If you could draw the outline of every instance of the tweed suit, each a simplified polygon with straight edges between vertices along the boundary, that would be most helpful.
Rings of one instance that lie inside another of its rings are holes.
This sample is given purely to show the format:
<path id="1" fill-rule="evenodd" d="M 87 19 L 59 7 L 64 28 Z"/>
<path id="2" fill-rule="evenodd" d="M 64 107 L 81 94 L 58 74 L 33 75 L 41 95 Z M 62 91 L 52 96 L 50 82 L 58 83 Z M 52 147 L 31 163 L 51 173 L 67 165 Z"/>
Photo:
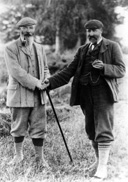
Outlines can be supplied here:
<path id="1" fill-rule="evenodd" d="M 107 122 L 106 126 L 101 130 L 102 126 L 101 125 L 97 123 L 96 125 L 98 125 L 100 129 L 100 134 L 96 135 L 95 127 L 91 127 L 90 132 L 86 132 L 91 140 L 96 140 L 96 142 L 102 142 L 107 140 L 109 141 L 113 141 L 114 139 L 112 131 L 113 127 L 113 103 L 118 101 L 118 87 L 117 78 L 120 78 L 124 76 L 125 72 L 125 66 L 123 60 L 122 54 L 119 45 L 115 42 L 111 41 L 107 39 L 103 38 L 102 42 L 98 56 L 98 59 L 102 60 L 104 64 L 104 70 L 101 70 L 100 73 L 101 76 L 104 80 L 104 85 L 101 92 L 97 92 L 98 95 L 100 93 L 101 97 L 105 91 L 104 96 L 99 98 L 100 100 L 101 98 L 101 104 L 100 108 L 103 104 L 105 106 L 104 110 L 101 109 L 101 113 L 105 113 L 103 115 L 105 122 Z M 90 93 L 90 89 L 89 92 L 87 91 L 89 88 L 83 93 L 83 89 L 80 83 L 80 79 L 82 67 L 83 67 L 84 61 L 86 61 L 86 55 L 88 50 L 89 44 L 87 44 L 82 46 L 78 49 L 73 61 L 70 63 L 68 67 L 63 70 L 59 73 L 50 78 L 49 79 L 50 85 L 49 89 L 54 89 L 68 83 L 70 79 L 70 78 L 74 76 L 72 84 L 71 95 L 70 104 L 71 106 L 76 105 L 81 105 L 83 111 L 83 104 L 81 104 L 81 100 L 87 102 L 87 107 L 88 105 L 89 99 L 87 94 Z M 84 110 L 83 112 L 87 118 L 87 114 L 92 115 L 92 113 L 89 114 L 88 110 L 86 108 L 86 114 Z M 100 124 L 103 119 L 102 117 L 98 119 Z M 96 92 L 97 91 L 93 90 L 93 94 L 94 92 L 96 98 Z M 82 93 L 83 94 L 85 99 L 81 98 Z M 88 124 L 86 127 L 86 131 L 88 131 Z M 104 132 L 107 133 L 104 138 Z M 97 90 L 101 91 L 98 87 Z M 100 114 L 98 114 L 98 117 L 100 117 Z M 91 106 L 89 110 L 90 112 L 91 108 Z M 112 118 L 110 119 L 105 119 L 107 118 Z M 104 104 L 104 100 L 105 98 L 105 102 Z M 110 133 L 108 132 L 110 129 Z"/>
<path id="2" fill-rule="evenodd" d="M 5 53 L 5 59 L 8 71 L 9 77 L 9 81 L 7 89 L 7 106 L 10 107 L 12 116 L 12 122 L 11 133 L 14 137 L 25 136 L 27 129 L 30 124 L 29 133 L 32 138 L 44 138 L 46 131 L 46 115 L 45 111 L 46 95 L 45 91 L 41 91 L 37 90 L 36 86 L 39 79 L 43 81 L 43 80 L 49 76 L 49 72 L 47 64 L 46 56 L 42 46 L 41 45 L 34 42 L 33 45 L 33 58 L 27 51 L 26 47 L 22 45 L 20 38 L 19 39 L 6 46 Z"/>

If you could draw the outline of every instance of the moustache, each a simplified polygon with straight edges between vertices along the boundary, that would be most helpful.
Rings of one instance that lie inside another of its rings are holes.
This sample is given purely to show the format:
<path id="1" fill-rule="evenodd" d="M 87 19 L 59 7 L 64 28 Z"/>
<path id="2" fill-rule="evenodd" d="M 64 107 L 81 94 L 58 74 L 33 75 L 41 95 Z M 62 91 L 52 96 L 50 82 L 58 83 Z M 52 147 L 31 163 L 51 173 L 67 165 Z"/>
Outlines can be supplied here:
<path id="1" fill-rule="evenodd" d="M 31 37 L 29 36 L 33 36 L 33 33 L 27 32 L 23 34 L 25 35 L 23 36 Z"/>
<path id="2" fill-rule="evenodd" d="M 89 40 L 93 39 L 97 40 L 98 39 L 94 36 L 89 36 Z"/>

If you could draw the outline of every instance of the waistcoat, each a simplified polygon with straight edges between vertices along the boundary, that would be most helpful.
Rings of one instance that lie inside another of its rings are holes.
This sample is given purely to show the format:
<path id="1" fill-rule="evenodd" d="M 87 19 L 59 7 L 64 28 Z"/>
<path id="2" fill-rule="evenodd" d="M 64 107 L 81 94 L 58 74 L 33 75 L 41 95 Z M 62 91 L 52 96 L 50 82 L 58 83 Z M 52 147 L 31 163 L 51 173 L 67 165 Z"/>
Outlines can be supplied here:
<path id="1" fill-rule="evenodd" d="M 82 70 L 81 69 L 80 83 L 81 85 L 85 85 L 90 84 L 94 86 L 100 84 L 103 80 L 103 79 L 100 75 L 100 70 L 98 69 L 93 68 L 92 64 L 94 60 L 98 59 L 99 55 L 99 54 L 101 43 L 99 44 L 92 50 L 91 51 L 89 47 L 87 53 L 84 58 L 85 59 Z"/>
<path id="2" fill-rule="evenodd" d="M 32 47 L 31 51 L 30 52 L 27 48 L 27 52 L 29 56 L 29 58 L 32 64 L 32 76 L 33 76 L 39 79 L 39 68 L 37 55 L 36 50 L 33 44 Z M 36 88 L 34 92 L 34 104 L 35 106 L 41 104 L 40 91 Z"/>

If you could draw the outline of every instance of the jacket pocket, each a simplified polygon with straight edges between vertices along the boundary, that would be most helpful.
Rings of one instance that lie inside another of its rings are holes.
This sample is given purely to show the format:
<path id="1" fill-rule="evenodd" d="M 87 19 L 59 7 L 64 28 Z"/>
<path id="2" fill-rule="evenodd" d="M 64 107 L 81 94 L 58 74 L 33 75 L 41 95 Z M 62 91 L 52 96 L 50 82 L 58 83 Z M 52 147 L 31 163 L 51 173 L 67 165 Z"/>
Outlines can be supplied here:
<path id="1" fill-rule="evenodd" d="M 7 90 L 7 106 L 11 107 L 15 107 L 20 106 L 20 97 L 21 99 L 20 95 L 20 91 L 19 88 L 18 90 L 19 86 L 18 84 L 11 84 L 13 85 L 8 85 Z"/>

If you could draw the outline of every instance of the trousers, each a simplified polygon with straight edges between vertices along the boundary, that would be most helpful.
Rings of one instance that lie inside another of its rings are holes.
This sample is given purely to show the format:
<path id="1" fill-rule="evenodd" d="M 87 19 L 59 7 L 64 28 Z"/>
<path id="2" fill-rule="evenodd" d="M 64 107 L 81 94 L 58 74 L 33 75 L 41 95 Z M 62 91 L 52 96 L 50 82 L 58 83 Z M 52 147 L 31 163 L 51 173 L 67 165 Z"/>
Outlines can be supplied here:
<path id="1" fill-rule="evenodd" d="M 114 140 L 113 132 L 114 118 L 114 104 L 112 100 L 111 101 L 110 92 L 107 84 L 104 80 L 104 82 L 98 85 L 93 86 L 89 84 L 87 85 L 81 85 L 80 88 L 80 105 L 83 112 L 85 116 L 85 129 L 89 139 L 94 141 L 97 142 L 110 142 Z"/>
<path id="2" fill-rule="evenodd" d="M 15 137 L 25 136 L 27 133 L 28 132 L 31 138 L 40 138 L 44 139 L 46 135 L 47 131 L 46 114 L 45 105 L 37 105 L 34 107 L 20 108 L 16 107 L 10 108 L 11 112 L 11 130 L 11 134 L 14 138 Z"/>

